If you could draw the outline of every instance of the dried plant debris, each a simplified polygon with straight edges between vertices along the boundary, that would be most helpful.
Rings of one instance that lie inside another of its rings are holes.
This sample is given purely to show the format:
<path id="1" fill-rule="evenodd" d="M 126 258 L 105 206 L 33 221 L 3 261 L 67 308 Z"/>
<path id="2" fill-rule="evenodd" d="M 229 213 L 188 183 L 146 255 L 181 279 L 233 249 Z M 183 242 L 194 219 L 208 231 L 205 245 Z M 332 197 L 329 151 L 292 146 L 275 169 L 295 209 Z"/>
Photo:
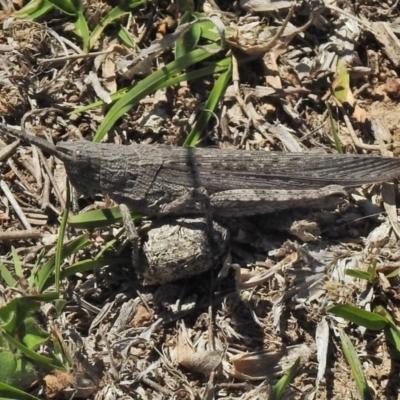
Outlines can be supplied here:
<path id="1" fill-rule="evenodd" d="M 361 398 L 396 399 L 399 391 L 399 276 L 400 266 L 398 206 L 398 182 L 354 188 L 335 209 L 286 210 L 248 218 L 214 218 L 213 229 L 206 215 L 135 220 L 140 235 L 139 262 L 133 269 L 131 248 L 111 200 L 96 193 L 90 199 L 72 192 L 71 213 L 89 212 L 101 217 L 82 227 L 69 227 L 64 236 L 64 254 L 57 255 L 63 213 L 68 203 L 67 176 L 63 162 L 33 146 L 2 136 L 0 140 L 0 323 L 1 329 L 0 364 L 14 369 L 16 380 L 0 371 L 0 380 L 40 398 L 127 399 L 268 399 L 286 382 L 283 398 L 302 399 Z M 400 130 L 399 1 L 265 1 L 257 0 L 192 2 L 138 1 L 116 5 L 103 1 L 86 1 L 79 10 L 74 2 L 35 2 L 3 0 L 0 7 L 0 122 L 15 126 L 55 144 L 80 139 L 127 145 L 132 143 L 209 146 L 260 151 L 372 154 L 399 157 Z M 52 362 L 47 370 L 27 359 L 25 371 L 14 368 L 24 356 L 8 341 L 9 336 Z M 62 301 L 55 304 L 50 298 L 54 292 L 54 269 L 59 258 L 62 266 L 57 289 Z M 353 361 L 343 343 L 344 331 L 355 349 Z M 328 311 L 331 305 L 347 306 L 340 315 Z M 16 319 L 15 325 L 4 321 L 4 314 Z M 357 363 L 361 365 L 359 374 L 353 372 Z M 293 377 L 290 368 L 298 366 Z"/>

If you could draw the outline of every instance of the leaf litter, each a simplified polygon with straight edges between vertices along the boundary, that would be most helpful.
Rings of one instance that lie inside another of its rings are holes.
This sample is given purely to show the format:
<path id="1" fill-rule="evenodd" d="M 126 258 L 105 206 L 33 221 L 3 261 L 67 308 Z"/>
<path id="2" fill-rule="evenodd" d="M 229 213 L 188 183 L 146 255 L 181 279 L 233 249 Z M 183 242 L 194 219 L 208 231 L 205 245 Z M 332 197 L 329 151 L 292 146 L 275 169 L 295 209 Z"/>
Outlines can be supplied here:
<path id="1" fill-rule="evenodd" d="M 347 202 L 334 211 L 306 211 L 290 210 L 267 216 L 229 221 L 223 249 L 216 259 L 206 256 L 197 274 L 175 282 L 165 281 L 161 272 L 147 279 L 156 286 L 143 286 L 129 264 L 129 246 L 117 225 L 90 229 L 91 248 L 79 251 L 64 262 L 68 265 L 109 252 L 128 261 L 118 265 L 108 265 L 64 278 L 62 292 L 66 305 L 60 316 L 42 303 L 43 323 L 73 360 L 66 372 L 37 373 L 38 386 L 25 385 L 31 393 L 44 399 L 73 395 L 78 398 L 192 398 L 239 399 L 268 398 L 277 380 L 300 358 L 300 367 L 283 397 L 300 399 L 361 398 L 342 348 L 339 332 L 344 329 L 356 349 L 368 385 L 377 398 L 397 398 L 399 365 L 392 346 L 380 331 L 371 331 L 325 311 L 332 304 L 354 305 L 371 312 L 380 304 L 398 321 L 399 226 L 396 205 L 397 183 L 354 189 Z M 399 114 L 399 11 L 397 2 L 305 2 L 248 0 L 237 3 L 212 1 L 202 4 L 200 23 L 210 20 L 210 31 L 223 33 L 227 41 L 210 52 L 210 57 L 229 57 L 232 61 L 232 78 L 210 120 L 201 144 L 224 148 L 338 152 L 332 132 L 336 131 L 343 152 L 398 155 Z M 176 42 L 193 30 L 197 23 L 180 21 L 185 13 L 174 2 L 150 2 L 125 13 L 118 23 L 104 30 L 86 53 L 69 17 L 56 8 L 45 16 L 45 23 L 14 18 L 13 12 L 24 4 L 1 1 L 0 60 L 0 114 L 2 122 L 22 126 L 28 131 L 53 142 L 72 139 L 92 139 L 107 115 L 109 104 L 124 95 L 119 93 L 173 61 Z M 39 255 L 54 255 L 60 216 L 65 206 L 67 177 L 60 161 L 4 136 L 0 139 L 1 179 L 0 212 L 2 228 L 0 232 L 2 263 L 12 272 L 12 245 L 28 272 Z M 210 74 L 191 81 L 182 80 L 170 87 L 160 87 L 144 96 L 117 121 L 105 140 L 123 145 L 134 142 L 182 145 L 219 75 Z M 161 255 L 175 250 L 163 247 L 162 237 L 183 234 L 177 227 L 169 226 L 170 232 L 149 231 L 143 226 L 143 242 L 151 238 L 157 246 L 150 249 L 156 267 L 168 263 Z M 84 2 L 84 17 L 92 31 L 112 9 L 105 1 Z M 95 210 L 112 206 L 109 200 L 97 197 L 91 201 L 74 196 L 74 210 Z M 2 304 L 19 293 L 10 292 L 2 274 Z M 345 273 L 349 270 L 368 271 L 372 279 L 358 279 Z M 70 241 L 83 233 L 79 228 L 66 231 Z M 126 32 L 131 40 L 120 41 Z M 199 254 L 204 256 L 199 237 Z M 334 117 L 330 120 L 327 103 Z M 194 12 L 189 2 L 187 12 Z"/>

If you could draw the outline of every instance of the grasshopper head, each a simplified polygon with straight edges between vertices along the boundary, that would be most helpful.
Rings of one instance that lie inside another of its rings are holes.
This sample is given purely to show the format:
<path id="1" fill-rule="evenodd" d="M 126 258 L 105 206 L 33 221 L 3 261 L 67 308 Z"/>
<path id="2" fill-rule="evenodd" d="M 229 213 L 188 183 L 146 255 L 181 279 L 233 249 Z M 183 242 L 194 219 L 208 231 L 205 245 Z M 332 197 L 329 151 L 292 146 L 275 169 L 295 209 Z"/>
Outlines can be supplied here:
<path id="1" fill-rule="evenodd" d="M 69 179 L 71 183 L 79 193 L 89 196 L 93 196 L 99 192 L 100 186 L 100 168 L 99 157 L 94 155 L 96 155 L 97 145 L 91 142 L 85 141 L 77 141 L 73 142 L 65 142 L 57 144 L 56 149 L 68 156 L 68 161 L 64 161 L 65 166 Z"/>

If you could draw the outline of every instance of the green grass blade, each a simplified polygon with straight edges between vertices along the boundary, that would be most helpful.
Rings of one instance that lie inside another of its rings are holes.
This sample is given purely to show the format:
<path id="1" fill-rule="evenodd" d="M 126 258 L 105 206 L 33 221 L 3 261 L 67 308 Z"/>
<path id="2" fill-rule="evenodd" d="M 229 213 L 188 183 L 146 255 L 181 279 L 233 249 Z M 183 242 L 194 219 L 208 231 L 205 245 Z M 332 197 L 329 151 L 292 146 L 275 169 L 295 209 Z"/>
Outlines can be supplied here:
<path id="1" fill-rule="evenodd" d="M 286 389 L 289 385 L 294 379 L 298 370 L 300 363 L 300 357 L 299 357 L 292 366 L 282 377 L 276 384 L 273 388 L 268 398 L 268 400 L 278 400 L 282 399 L 283 396 Z"/>
<path id="2" fill-rule="evenodd" d="M 106 27 L 115 21 L 128 14 L 130 13 L 119 6 L 116 6 L 108 13 L 106 15 L 93 30 L 90 36 L 89 43 L 89 48 L 92 48 L 94 46 Z"/>
<path id="3" fill-rule="evenodd" d="M 127 258 L 101 258 L 97 260 L 83 260 L 73 264 L 63 269 L 62 273 L 62 277 L 64 278 L 75 275 L 77 273 L 81 273 L 106 266 L 115 265 L 127 264 L 131 264 L 131 259 Z"/>
<path id="4" fill-rule="evenodd" d="M 15 274 L 20 278 L 24 277 L 23 276 L 23 270 L 21 261 L 15 248 L 12 246 L 11 250 L 13 259 L 14 267 Z"/>
<path id="5" fill-rule="evenodd" d="M 400 332 L 398 328 L 393 324 L 389 324 L 389 325 L 385 327 L 384 331 L 386 339 L 391 342 L 398 352 L 400 352 Z"/>
<path id="6" fill-rule="evenodd" d="M 398 266 L 396 269 L 395 267 L 392 271 L 385 273 L 386 278 L 390 279 L 391 278 L 397 278 L 400 274 L 400 269 Z"/>
<path id="7" fill-rule="evenodd" d="M 357 353 L 352 343 L 347 335 L 341 330 L 339 331 L 343 352 L 350 367 L 358 389 L 360 396 L 363 400 L 373 400 L 374 398 L 365 378 L 360 361 L 358 358 Z"/>
<path id="8" fill-rule="evenodd" d="M 207 66 L 199 69 L 181 74 L 173 78 L 169 79 L 163 84 L 159 87 L 162 88 L 169 87 L 184 81 L 189 81 L 197 79 L 217 73 L 221 73 L 226 72 L 228 68 L 230 68 L 231 58 L 226 58 L 218 62 L 214 62 Z"/>
<path id="9" fill-rule="evenodd" d="M 221 73 L 227 70 L 231 62 L 230 58 L 226 58 L 220 61 L 211 63 L 209 65 L 204 67 L 193 71 L 181 74 L 170 79 L 167 79 L 164 83 L 160 84 L 159 89 L 169 87 L 184 81 L 188 81 L 196 79 L 216 73 Z M 86 106 L 76 109 L 69 113 L 69 115 L 80 113 L 106 105 L 104 101 L 100 100 L 92 103 Z M 127 91 L 133 88 L 124 88 L 112 94 L 111 97 L 112 101 L 114 102 L 121 98 Z"/>
<path id="10" fill-rule="evenodd" d="M 70 189 L 69 184 L 67 184 L 66 203 L 59 231 L 58 239 L 56 247 L 55 262 L 55 287 L 57 292 L 59 292 L 60 282 L 60 274 L 62 259 L 62 252 L 64 243 L 64 239 L 67 226 L 70 204 Z"/>
<path id="11" fill-rule="evenodd" d="M 5 282 L 8 287 L 15 287 L 16 283 L 17 285 L 17 281 L 13 276 L 13 275 L 4 263 L 0 262 L 0 275 L 1 279 Z"/>
<path id="12" fill-rule="evenodd" d="M 121 40 L 127 47 L 134 48 L 136 47 L 136 43 L 135 42 L 131 36 L 129 32 L 124 26 L 120 26 L 120 28 L 118 32 L 118 36 Z"/>
<path id="13" fill-rule="evenodd" d="M 77 9 L 72 1 L 68 0 L 48 0 L 52 5 L 64 13 L 71 16 L 77 16 L 79 10 Z"/>
<path id="14" fill-rule="evenodd" d="M 193 25 L 188 32 L 185 33 L 182 37 L 178 38 L 175 44 L 175 58 L 177 59 L 184 56 L 189 53 L 195 49 L 199 41 L 201 33 L 201 23 Z M 179 24 L 182 25 L 186 23 L 190 22 L 194 19 L 190 12 L 186 12 L 182 17 Z"/>
<path id="15" fill-rule="evenodd" d="M 201 24 L 201 37 L 212 42 L 216 42 L 221 41 L 221 38 L 220 33 L 213 22 L 211 21 L 203 21 Z M 205 16 L 204 14 L 198 13 L 197 12 L 192 14 L 198 18 L 204 18 Z"/>
<path id="16" fill-rule="evenodd" d="M 336 124 L 333 118 L 332 111 L 330 106 L 328 102 L 325 103 L 328 111 L 329 119 L 331 127 L 331 129 L 334 140 L 336 150 L 339 154 L 343 154 L 343 151 L 338 133 L 336 126 Z"/>
<path id="17" fill-rule="evenodd" d="M 389 322 L 395 326 L 395 321 L 392 315 L 388 312 L 386 308 L 381 305 L 379 305 L 375 307 L 374 312 L 386 318 Z"/>
<path id="18" fill-rule="evenodd" d="M 89 26 L 88 28 L 87 22 L 82 12 L 78 12 L 77 19 L 74 25 L 75 27 L 74 32 L 82 39 L 83 43 L 83 52 L 88 53 L 90 49 L 89 45 L 90 37 Z"/>
<path id="19" fill-rule="evenodd" d="M 223 95 L 230 80 L 232 75 L 232 68 L 230 63 L 228 68 L 225 72 L 221 74 L 213 88 L 206 103 L 204 108 L 201 112 L 199 116 L 195 125 L 184 142 L 184 146 L 195 146 L 200 138 L 202 133 L 205 129 L 220 99 Z"/>
<path id="20" fill-rule="evenodd" d="M 372 282 L 375 278 L 376 280 L 376 274 L 373 273 L 369 271 L 363 271 L 352 269 L 346 269 L 344 272 L 346 275 L 354 277 L 354 278 L 366 280 L 370 282 Z"/>
<path id="21" fill-rule="evenodd" d="M 44 264 L 39 268 L 34 278 L 35 282 L 35 286 L 40 294 L 48 287 L 54 283 L 54 278 L 53 274 L 55 266 L 55 256 L 53 256 Z M 62 259 L 64 259 L 72 254 L 77 252 L 90 244 L 90 241 L 88 235 L 83 235 L 79 237 L 64 245 L 62 253 Z M 61 275 L 62 277 L 62 270 Z"/>
<path id="22" fill-rule="evenodd" d="M 116 121 L 126 113 L 141 100 L 149 94 L 159 89 L 164 81 L 171 78 L 178 73 L 189 66 L 194 65 L 213 55 L 212 53 L 202 49 L 197 49 L 183 57 L 176 60 L 170 63 L 161 69 L 153 73 L 141 81 L 131 90 L 122 96 L 111 108 L 103 120 L 93 140 L 95 142 L 100 142 L 111 128 L 112 128 Z M 218 46 L 209 45 L 210 50 L 218 49 Z"/>
<path id="23" fill-rule="evenodd" d="M 118 234 L 112 239 L 107 242 L 103 245 L 98 253 L 94 258 L 96 261 L 101 259 L 106 251 L 114 246 L 117 242 L 119 238 L 124 232 L 121 230 L 119 234 Z"/>
<path id="24" fill-rule="evenodd" d="M 389 321 L 388 325 L 384 328 L 385 335 L 388 340 L 393 344 L 398 351 L 400 351 L 400 332 L 396 325 L 396 321 L 391 314 L 384 306 L 380 305 L 378 305 L 374 310 L 375 312 L 385 318 Z"/>
<path id="25" fill-rule="evenodd" d="M 17 18 L 26 19 L 31 19 L 33 20 L 39 18 L 47 13 L 55 7 L 47 0 L 33 0 L 21 9 L 14 13 L 13 16 Z"/>
<path id="26" fill-rule="evenodd" d="M 108 226 L 112 224 L 120 223 L 122 219 L 119 207 L 117 206 L 111 208 L 105 209 L 93 210 L 83 213 L 75 215 L 71 215 L 68 221 L 70 226 L 75 228 L 84 229 L 92 229 L 100 227 Z M 131 211 L 131 215 L 133 219 L 137 219 L 141 216 Z"/>
<path id="27" fill-rule="evenodd" d="M 50 292 L 48 292 L 36 295 L 26 296 L 25 297 L 25 298 L 33 301 L 46 302 L 51 302 L 56 300 L 59 299 L 59 293 L 54 291 Z"/>
<path id="28" fill-rule="evenodd" d="M 73 110 L 67 114 L 70 115 L 81 113 L 106 105 L 105 101 L 100 100 L 95 102 L 94 102 L 86 106 L 81 107 Z M 125 87 L 121 89 L 110 95 L 111 98 L 113 102 L 117 101 L 119 99 L 127 92 L 133 88 L 127 88 Z"/>
<path id="29" fill-rule="evenodd" d="M 354 306 L 346 305 L 336 305 L 327 308 L 327 312 L 329 312 L 337 316 L 345 319 L 351 322 L 364 327 L 368 329 L 375 330 L 381 330 L 389 324 L 389 320 L 383 316 L 376 313 L 363 310 Z"/>
<path id="30" fill-rule="evenodd" d="M 90 35 L 89 44 L 90 49 L 94 46 L 106 27 L 124 16 L 129 14 L 130 11 L 146 3 L 146 0 L 133 0 L 127 7 L 125 6 L 123 7 L 119 5 L 113 8 L 99 23 L 94 29 Z M 125 28 L 121 26 L 118 35 L 124 43 L 130 47 L 134 47 L 135 45 L 129 33 Z"/>
<path id="31" fill-rule="evenodd" d="M 30 288 L 31 292 L 34 287 L 36 290 L 36 277 L 42 265 L 42 262 L 44 258 L 45 254 L 45 249 L 43 248 L 38 255 L 33 268 L 32 269 L 31 274 L 28 280 L 29 286 L 29 290 Z"/>
<path id="32" fill-rule="evenodd" d="M 2 399 L 23 400 L 40 400 L 40 399 L 25 392 L 11 386 L 4 383 L 0 382 L 0 398 Z"/>
<path id="33" fill-rule="evenodd" d="M 48 369 L 64 369 L 63 365 L 56 359 L 49 358 L 41 355 L 29 349 L 3 330 L 1 334 L 11 345 L 15 347 L 23 354 L 34 362 L 43 366 Z"/>

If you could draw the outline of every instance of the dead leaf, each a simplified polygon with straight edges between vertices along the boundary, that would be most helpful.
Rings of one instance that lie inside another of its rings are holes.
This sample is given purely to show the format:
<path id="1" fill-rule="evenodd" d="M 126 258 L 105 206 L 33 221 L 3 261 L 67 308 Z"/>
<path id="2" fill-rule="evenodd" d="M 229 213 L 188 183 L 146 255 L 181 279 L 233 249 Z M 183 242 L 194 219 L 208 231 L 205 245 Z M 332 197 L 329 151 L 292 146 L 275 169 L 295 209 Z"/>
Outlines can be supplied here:
<path id="1" fill-rule="evenodd" d="M 139 305 L 137 309 L 137 311 L 134 317 L 132 322 L 132 326 L 136 327 L 140 327 L 148 325 L 148 324 L 151 320 L 153 315 L 152 315 L 144 305 Z"/>
<path id="2" fill-rule="evenodd" d="M 354 110 L 352 116 L 354 119 L 361 123 L 365 123 L 365 122 L 367 119 L 367 114 L 365 110 L 356 104 L 355 103 Z"/>
<path id="3" fill-rule="evenodd" d="M 186 357 L 178 362 L 182 365 L 191 370 L 202 374 L 208 376 L 219 367 L 222 361 L 223 351 L 209 351 L 205 350 L 207 351 L 196 352 Z"/>

